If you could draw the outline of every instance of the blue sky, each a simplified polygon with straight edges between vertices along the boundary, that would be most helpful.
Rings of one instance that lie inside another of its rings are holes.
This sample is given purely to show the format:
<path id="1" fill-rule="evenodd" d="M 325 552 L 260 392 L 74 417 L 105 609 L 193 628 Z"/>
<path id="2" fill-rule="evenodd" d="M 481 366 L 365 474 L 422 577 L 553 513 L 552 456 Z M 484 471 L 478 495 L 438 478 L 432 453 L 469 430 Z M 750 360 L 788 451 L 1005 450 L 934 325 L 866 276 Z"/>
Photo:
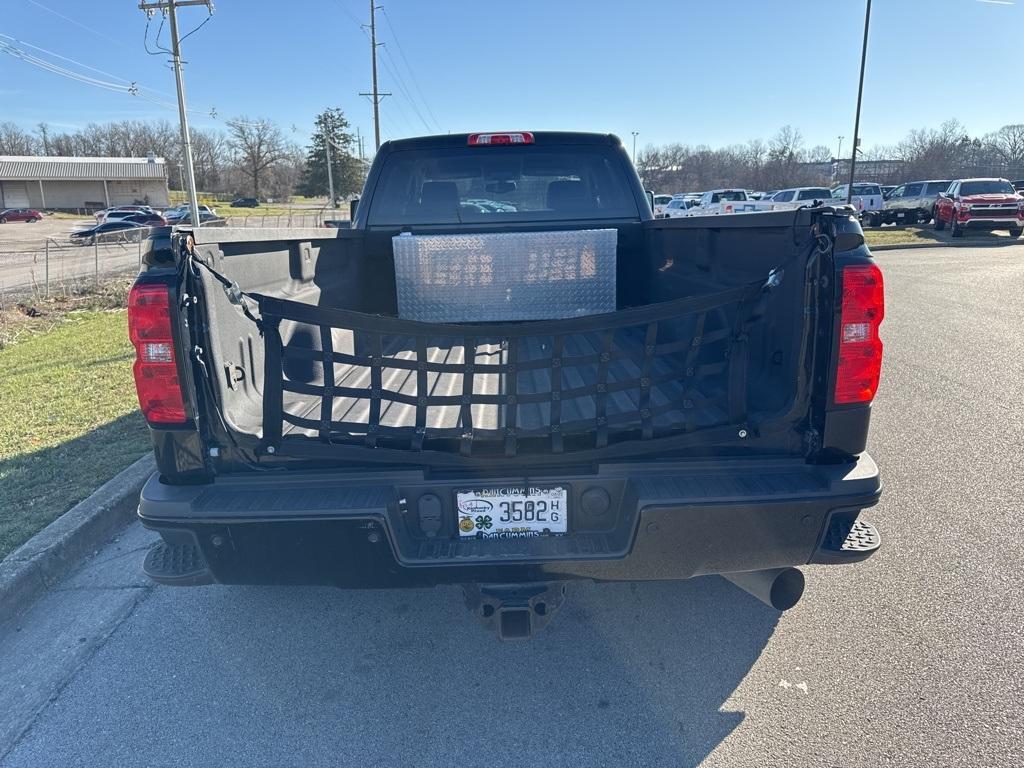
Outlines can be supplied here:
<path id="1" fill-rule="evenodd" d="M 638 145 L 674 141 L 720 145 L 769 136 L 786 123 L 801 129 L 807 144 L 836 145 L 838 135 L 852 136 L 864 3 L 860 0 L 766 0 L 623 2 L 604 0 L 518 0 L 514 2 L 378 0 L 386 11 L 378 16 L 382 90 L 394 92 L 381 103 L 384 138 L 443 131 L 568 129 L 615 132 L 628 144 L 638 130 Z M 300 144 L 307 139 L 313 116 L 325 106 L 341 106 L 366 136 L 372 137 L 371 105 L 357 94 L 370 89 L 369 43 L 358 23 L 368 17 L 368 0 L 218 0 L 213 18 L 185 42 L 187 91 L 195 126 L 223 127 L 223 118 L 240 114 L 277 120 Z M 934 125 L 955 116 L 977 135 L 1024 118 L 1018 90 L 1024 65 L 1024 0 L 874 0 L 861 132 L 866 146 L 896 142 L 911 128 Z M 75 64 L 29 48 L 35 54 L 79 72 L 113 83 L 136 82 L 153 97 L 173 102 L 174 84 L 165 56 L 147 56 L 142 43 L 147 21 L 134 0 L 3 0 L 0 32 L 80 63 Z M 113 119 L 176 118 L 176 112 L 123 93 L 107 91 L 51 74 L 0 52 L 0 118 L 30 127 L 43 120 L 60 130 Z M 183 34 L 207 17 L 204 7 L 180 10 Z M 149 27 L 151 46 L 159 19 Z"/>

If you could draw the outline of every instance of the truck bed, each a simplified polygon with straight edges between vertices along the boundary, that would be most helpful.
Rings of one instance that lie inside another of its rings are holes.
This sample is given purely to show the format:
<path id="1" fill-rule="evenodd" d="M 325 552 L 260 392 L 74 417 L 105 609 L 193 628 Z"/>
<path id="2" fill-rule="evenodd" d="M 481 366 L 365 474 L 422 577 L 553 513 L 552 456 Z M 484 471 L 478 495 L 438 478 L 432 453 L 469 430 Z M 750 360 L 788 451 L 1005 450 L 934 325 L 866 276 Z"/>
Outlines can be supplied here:
<path id="1" fill-rule="evenodd" d="M 685 380 L 685 354 L 652 359 L 648 374 L 654 382 L 650 389 L 650 407 L 658 414 L 652 419 L 657 430 L 683 429 L 689 420 L 699 426 L 722 420 L 726 414 L 714 403 L 697 412 L 695 420 L 683 406 L 688 402 L 713 400 L 698 382 Z M 641 333 L 632 328 L 617 338 L 621 358 L 609 363 L 607 373 L 607 418 L 635 428 L 641 427 L 639 386 L 639 380 L 643 375 L 644 339 Z M 500 343 L 475 344 L 474 357 L 478 365 L 502 368 L 506 371 L 475 373 L 470 390 L 485 396 L 507 396 L 512 390 L 525 399 L 552 393 L 552 368 L 536 368 L 516 374 L 508 374 L 509 353 Z M 284 434 L 316 436 L 322 417 L 323 398 L 290 392 Z M 369 424 L 370 400 L 364 397 L 342 396 L 332 398 L 330 421 L 351 424 Z M 473 429 L 490 431 L 504 429 L 509 422 L 507 404 L 477 402 L 470 406 Z M 544 432 L 552 426 L 550 402 L 524 402 L 517 406 L 517 428 L 530 432 Z M 466 387 L 464 372 L 427 371 L 427 394 L 431 397 L 459 397 Z M 416 426 L 416 406 L 400 400 L 387 400 L 381 404 L 379 425 L 386 428 L 412 428 Z M 386 368 L 382 388 L 408 401 L 417 397 L 417 378 L 415 372 L 406 368 Z M 463 367 L 466 361 L 466 347 L 446 345 L 445 339 L 430 339 L 426 346 L 429 364 Z M 336 366 L 336 386 L 370 392 L 372 373 L 368 365 L 343 364 Z M 425 426 L 428 430 L 462 428 L 461 404 L 442 404 L 428 410 Z M 560 419 L 567 423 L 595 420 L 596 403 L 593 396 L 563 399 Z M 598 373 L 596 365 L 566 366 L 563 386 L 571 388 L 597 388 Z M 593 336 L 579 335 L 566 342 L 566 357 L 590 359 L 600 357 L 600 345 Z M 520 345 L 521 359 L 539 360 L 550 354 L 549 344 L 536 337 L 526 337 Z M 416 362 L 416 353 L 394 338 L 384 353 L 385 360 Z M 510 387 L 509 377 L 516 375 L 515 387 Z"/>

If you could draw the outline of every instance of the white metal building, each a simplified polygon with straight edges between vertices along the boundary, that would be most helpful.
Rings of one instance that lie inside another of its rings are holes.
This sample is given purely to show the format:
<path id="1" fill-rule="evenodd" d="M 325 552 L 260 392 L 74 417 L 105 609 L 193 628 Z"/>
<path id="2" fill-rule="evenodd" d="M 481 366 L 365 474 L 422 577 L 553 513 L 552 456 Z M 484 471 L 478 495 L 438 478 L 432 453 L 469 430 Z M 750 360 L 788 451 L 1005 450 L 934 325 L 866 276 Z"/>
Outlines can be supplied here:
<path id="1" fill-rule="evenodd" d="M 119 205 L 142 204 L 164 207 L 168 205 L 168 190 L 164 158 L 0 156 L 0 208 L 31 208 L 43 210 L 65 210 L 98 209 Z"/>

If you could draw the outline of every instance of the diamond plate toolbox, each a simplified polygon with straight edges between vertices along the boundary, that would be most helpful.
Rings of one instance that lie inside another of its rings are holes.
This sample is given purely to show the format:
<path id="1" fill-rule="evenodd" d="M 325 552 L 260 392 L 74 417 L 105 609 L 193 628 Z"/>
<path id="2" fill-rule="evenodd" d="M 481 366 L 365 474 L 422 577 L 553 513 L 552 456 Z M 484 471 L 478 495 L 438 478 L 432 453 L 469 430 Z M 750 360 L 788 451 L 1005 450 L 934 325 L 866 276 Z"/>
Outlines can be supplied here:
<path id="1" fill-rule="evenodd" d="M 436 323 L 511 321 L 561 319 L 616 311 L 616 259 L 617 231 L 613 228 L 573 231 L 438 235 L 399 235 L 392 238 L 400 318 Z"/>

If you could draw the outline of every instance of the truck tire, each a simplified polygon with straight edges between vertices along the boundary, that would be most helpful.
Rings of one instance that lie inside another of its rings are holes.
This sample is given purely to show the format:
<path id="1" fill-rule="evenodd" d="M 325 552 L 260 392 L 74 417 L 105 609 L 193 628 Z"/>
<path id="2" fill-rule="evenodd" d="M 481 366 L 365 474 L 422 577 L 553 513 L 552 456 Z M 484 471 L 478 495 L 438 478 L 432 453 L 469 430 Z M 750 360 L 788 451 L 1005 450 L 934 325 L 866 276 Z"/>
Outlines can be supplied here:
<path id="1" fill-rule="evenodd" d="M 881 214 L 877 212 L 869 212 L 867 216 L 868 227 L 876 228 L 881 227 L 883 222 Z"/>
<path id="2" fill-rule="evenodd" d="M 940 217 L 938 210 L 935 210 L 933 217 L 933 228 L 937 231 L 941 231 L 945 228 L 945 224 Z"/>
<path id="3" fill-rule="evenodd" d="M 7 219 L 4 217 L 0 217 L 0 224 L 5 224 L 7 223 Z"/>
<path id="4" fill-rule="evenodd" d="M 956 214 L 954 211 L 950 224 L 950 231 L 951 237 L 956 238 L 960 238 L 964 236 L 964 231 L 962 227 L 957 224 L 956 218 Z"/>
<path id="5" fill-rule="evenodd" d="M 1009 236 L 1012 238 L 1018 238 L 1024 233 L 1024 229 L 1020 228 L 1011 228 L 1009 231 Z"/>

